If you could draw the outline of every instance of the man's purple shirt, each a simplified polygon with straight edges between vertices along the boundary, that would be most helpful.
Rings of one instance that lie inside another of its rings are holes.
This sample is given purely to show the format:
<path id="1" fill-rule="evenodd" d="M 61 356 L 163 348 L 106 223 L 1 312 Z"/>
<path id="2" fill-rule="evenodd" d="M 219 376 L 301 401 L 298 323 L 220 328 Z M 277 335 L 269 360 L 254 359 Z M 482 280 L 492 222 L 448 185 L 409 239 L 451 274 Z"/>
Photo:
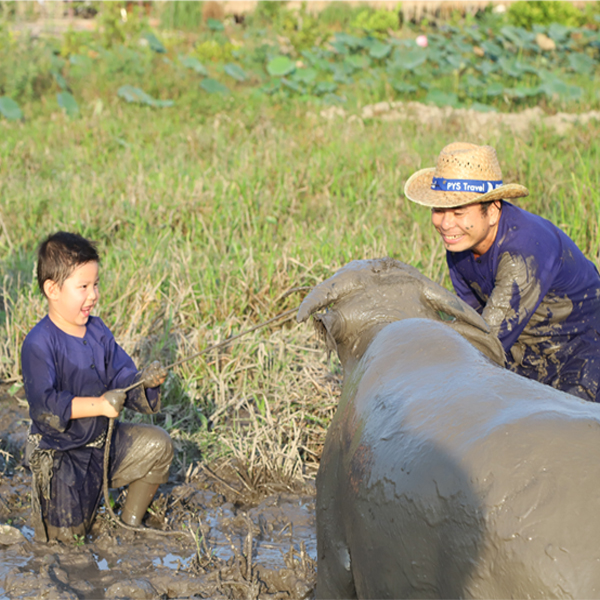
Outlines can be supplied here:
<path id="1" fill-rule="evenodd" d="M 507 364 L 511 370 L 590 400 L 600 400 L 598 385 L 600 374 L 600 277 L 596 268 L 564 232 L 547 220 L 519 208 L 504 201 L 497 234 L 491 248 L 477 259 L 471 251 L 447 252 L 447 261 L 456 294 L 483 315 L 499 338 L 506 352 Z"/>

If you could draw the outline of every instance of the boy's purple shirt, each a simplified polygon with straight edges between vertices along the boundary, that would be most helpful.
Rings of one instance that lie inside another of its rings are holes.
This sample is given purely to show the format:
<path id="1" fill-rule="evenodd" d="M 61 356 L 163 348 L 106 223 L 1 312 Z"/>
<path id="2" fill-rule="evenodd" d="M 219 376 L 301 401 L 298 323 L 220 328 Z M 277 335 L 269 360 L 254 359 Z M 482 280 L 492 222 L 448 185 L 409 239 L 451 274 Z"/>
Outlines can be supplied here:
<path id="1" fill-rule="evenodd" d="M 64 451 L 82 447 L 97 438 L 107 427 L 108 418 L 100 416 L 71 420 L 71 402 L 74 397 L 98 397 L 108 390 L 127 387 L 135 381 L 138 371 L 129 355 L 117 344 L 112 334 L 99 317 L 90 317 L 87 324 L 85 337 L 79 338 L 68 334 L 60 329 L 46 316 L 29 332 L 22 346 L 21 357 L 25 392 L 28 401 L 33 433 L 39 433 L 43 436 L 39 447 Z M 148 406 L 139 405 L 147 401 L 153 411 L 160 398 L 159 388 L 147 389 L 145 395 L 138 390 L 128 393 L 125 406 L 144 413 L 149 412 Z"/>
<path id="2" fill-rule="evenodd" d="M 557 227 L 547 220 L 504 201 L 496 239 L 490 249 L 477 259 L 471 251 L 455 253 L 447 252 L 447 261 L 456 294 L 485 317 L 505 348 L 509 367 L 531 378 L 563 388 L 556 384 L 560 372 L 573 358 L 581 363 L 579 378 L 595 378 L 592 394 L 597 395 L 600 370 L 600 277 L 594 264 L 586 258 L 573 241 Z"/>

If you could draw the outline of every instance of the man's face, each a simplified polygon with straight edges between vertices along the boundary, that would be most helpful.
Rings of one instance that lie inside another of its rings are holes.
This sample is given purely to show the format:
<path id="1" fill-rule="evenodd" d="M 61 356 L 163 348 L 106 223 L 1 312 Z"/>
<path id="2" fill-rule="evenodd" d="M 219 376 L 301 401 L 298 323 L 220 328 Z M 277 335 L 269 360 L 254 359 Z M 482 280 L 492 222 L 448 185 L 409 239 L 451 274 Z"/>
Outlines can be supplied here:
<path id="1" fill-rule="evenodd" d="M 484 214 L 479 203 L 465 206 L 450 208 L 432 208 L 432 223 L 442 238 L 446 250 L 453 252 L 459 252 L 470 250 L 477 255 L 482 255 L 489 249 L 495 239 L 500 215 L 500 207 L 495 203 L 488 207 L 488 211 Z"/>

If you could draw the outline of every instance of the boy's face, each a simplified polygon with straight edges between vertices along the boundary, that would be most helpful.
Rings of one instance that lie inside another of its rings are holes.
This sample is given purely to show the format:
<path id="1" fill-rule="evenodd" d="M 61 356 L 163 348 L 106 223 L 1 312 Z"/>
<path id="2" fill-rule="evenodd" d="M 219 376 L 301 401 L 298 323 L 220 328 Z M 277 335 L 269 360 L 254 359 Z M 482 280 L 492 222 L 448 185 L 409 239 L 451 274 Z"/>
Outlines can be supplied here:
<path id="1" fill-rule="evenodd" d="M 432 208 L 432 223 L 442 238 L 445 249 L 451 252 L 459 252 L 470 250 L 477 255 L 482 255 L 487 251 L 495 239 L 500 215 L 500 211 L 497 205 L 493 204 L 489 206 L 487 213 L 483 213 L 480 203 L 452 208 Z"/>
<path id="2" fill-rule="evenodd" d="M 92 310 L 99 300 L 99 264 L 95 261 L 90 261 L 75 268 L 71 274 L 64 282 L 62 286 L 58 286 L 55 281 L 47 280 L 44 284 L 44 290 L 48 299 L 49 307 L 49 317 L 57 327 L 69 334 L 78 337 L 84 337 L 88 320 Z"/>

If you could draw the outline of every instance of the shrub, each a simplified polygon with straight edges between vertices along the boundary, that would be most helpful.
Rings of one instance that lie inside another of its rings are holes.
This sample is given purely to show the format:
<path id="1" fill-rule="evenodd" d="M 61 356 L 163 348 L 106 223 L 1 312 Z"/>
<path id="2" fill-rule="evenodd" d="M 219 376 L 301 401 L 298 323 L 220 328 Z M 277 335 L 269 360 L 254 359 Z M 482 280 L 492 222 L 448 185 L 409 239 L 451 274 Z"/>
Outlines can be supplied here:
<path id="1" fill-rule="evenodd" d="M 549 25 L 552 23 L 559 23 L 568 27 L 577 27 L 583 24 L 585 20 L 583 13 L 569 2 L 561 1 L 533 0 L 527 2 L 522 0 L 510 5 L 508 12 L 508 19 L 511 24 L 531 30 L 534 25 Z"/>
<path id="2" fill-rule="evenodd" d="M 209 39 L 197 45 L 193 53 L 195 57 L 202 62 L 205 61 L 226 62 L 232 60 L 234 47 L 231 43 L 227 42 L 221 43 L 213 39 Z"/>
<path id="3" fill-rule="evenodd" d="M 398 13 L 394 11 L 390 11 L 383 9 L 374 10 L 368 9 L 364 9 L 357 15 L 352 24 L 353 28 L 361 29 L 371 35 L 378 37 L 385 37 L 390 29 L 395 30 L 399 29 L 400 25 L 400 21 Z"/>
<path id="4" fill-rule="evenodd" d="M 280 28 L 281 32 L 287 37 L 294 48 L 299 51 L 312 48 L 319 40 L 327 37 L 327 29 L 320 24 L 319 19 L 311 14 L 307 11 L 306 2 L 303 2 L 299 11 L 294 11 L 286 10 L 279 15 Z"/>

